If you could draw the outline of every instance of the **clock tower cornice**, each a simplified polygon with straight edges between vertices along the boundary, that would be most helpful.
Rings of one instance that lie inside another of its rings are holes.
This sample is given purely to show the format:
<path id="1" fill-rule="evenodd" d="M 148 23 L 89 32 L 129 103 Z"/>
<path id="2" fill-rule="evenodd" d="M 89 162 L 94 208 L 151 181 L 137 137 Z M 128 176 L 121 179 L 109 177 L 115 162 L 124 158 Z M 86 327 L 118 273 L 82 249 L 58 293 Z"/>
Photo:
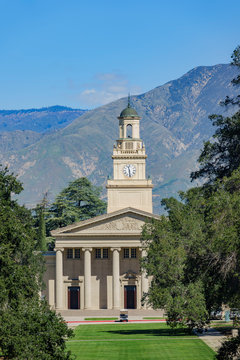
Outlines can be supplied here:
<path id="1" fill-rule="evenodd" d="M 112 159 L 146 159 L 147 157 L 146 153 L 145 155 L 137 154 L 120 154 L 118 155 L 112 155 Z"/>

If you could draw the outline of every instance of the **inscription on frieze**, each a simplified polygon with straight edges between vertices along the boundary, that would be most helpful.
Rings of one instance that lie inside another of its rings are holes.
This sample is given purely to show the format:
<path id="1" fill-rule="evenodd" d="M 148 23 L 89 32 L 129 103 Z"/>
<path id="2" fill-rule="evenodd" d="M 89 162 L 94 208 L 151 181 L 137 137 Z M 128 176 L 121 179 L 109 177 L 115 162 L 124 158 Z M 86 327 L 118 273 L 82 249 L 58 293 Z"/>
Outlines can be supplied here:
<path id="1" fill-rule="evenodd" d="M 107 223 L 103 224 L 99 226 L 98 227 L 99 230 L 107 230 L 122 231 L 126 230 L 128 231 L 132 231 L 141 230 L 142 228 L 143 222 L 136 219 L 124 218 L 117 220 Z"/>

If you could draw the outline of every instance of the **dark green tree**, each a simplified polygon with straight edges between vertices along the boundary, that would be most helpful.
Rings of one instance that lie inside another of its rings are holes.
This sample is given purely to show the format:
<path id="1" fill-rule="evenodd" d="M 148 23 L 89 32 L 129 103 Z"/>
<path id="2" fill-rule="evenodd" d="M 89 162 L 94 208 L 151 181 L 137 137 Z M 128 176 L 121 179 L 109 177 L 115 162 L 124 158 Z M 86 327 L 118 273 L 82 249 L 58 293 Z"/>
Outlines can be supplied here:
<path id="1" fill-rule="evenodd" d="M 231 60 L 231 65 L 235 66 L 239 68 L 240 68 L 240 46 L 237 46 L 233 53 L 231 57 L 232 61 Z M 222 105 L 230 105 L 228 104 L 235 105 L 240 105 L 240 95 L 239 95 L 234 98 L 231 98 L 227 96 L 225 100 L 222 103 Z M 240 83 L 240 75 L 237 76 L 237 77 L 232 80 L 232 84 L 235 85 L 239 85 Z"/>
<path id="2" fill-rule="evenodd" d="M 37 240 L 36 249 L 42 251 L 46 251 L 47 249 L 46 229 L 45 216 L 47 204 L 47 193 L 46 193 L 43 198 L 43 199 L 40 204 L 39 203 L 35 209 L 34 209 L 36 221 L 37 233 Z"/>
<path id="3" fill-rule="evenodd" d="M 145 225 L 142 235 L 143 245 L 148 248 L 148 253 L 143 262 L 143 266 L 147 271 L 148 275 L 153 277 L 147 298 L 148 302 L 156 308 L 164 308 L 168 316 L 168 321 L 174 326 L 179 323 L 183 323 L 191 327 L 195 326 L 200 327 L 207 319 L 207 315 L 213 307 L 217 307 L 224 303 L 235 305 L 239 303 L 240 293 L 240 188 L 240 171 L 236 170 L 231 177 L 220 179 L 215 184 L 215 192 L 206 187 L 193 188 L 185 193 L 180 193 L 181 201 L 172 198 L 163 200 L 163 204 L 168 212 L 168 217 L 162 217 L 160 221 L 155 220 Z"/>
<path id="4" fill-rule="evenodd" d="M 216 179 L 220 179 L 226 176 L 230 176 L 232 172 L 237 169 L 240 165 L 240 111 L 238 111 L 231 117 L 226 117 L 214 114 L 209 117 L 214 125 L 218 128 L 213 136 L 214 140 L 205 142 L 203 149 L 198 160 L 201 169 L 191 173 L 191 179 L 194 180 L 199 178 L 203 178 L 207 180 L 206 183 L 211 185 Z M 234 98 L 227 97 L 221 104 L 226 106 L 231 105 L 235 105 L 234 109 L 240 107 L 240 94 Z M 231 64 L 239 69 L 240 69 L 240 45 L 234 51 L 232 55 L 232 60 Z M 237 87 L 240 83 L 240 75 L 239 75 L 231 81 Z"/>
<path id="5" fill-rule="evenodd" d="M 24 207 L 18 205 L 16 201 L 11 198 L 11 194 L 19 194 L 22 190 L 22 186 L 11 173 L 6 169 L 0 169 L 0 305 L 1 309 L 8 306 L 8 304 L 17 303 L 20 297 L 31 298 L 37 295 L 41 287 L 42 257 L 34 252 L 36 244 L 36 235 L 33 226 L 33 220 L 30 211 Z"/>
<path id="6" fill-rule="evenodd" d="M 67 324 L 63 321 L 62 317 L 51 310 L 45 300 L 31 299 L 27 302 L 23 299 L 14 310 L 8 307 L 2 314 L 1 318 L 0 341 L 0 347 L 4 356 L 6 359 L 29 360 L 68 360 L 72 359 L 70 352 L 66 352 L 66 338 L 72 336 L 72 330 L 67 328 Z"/>
<path id="7" fill-rule="evenodd" d="M 148 254 L 143 260 L 143 266 L 147 271 L 148 275 L 153 277 L 146 300 L 154 308 L 160 308 L 164 309 L 167 316 L 167 322 L 172 327 L 179 325 L 186 325 L 191 329 L 195 326 L 200 327 L 207 321 L 207 314 L 205 300 L 203 294 L 201 280 L 191 276 L 189 278 L 186 273 L 188 250 L 190 243 L 186 244 L 187 235 L 182 238 L 175 227 L 173 217 L 171 222 L 164 215 L 160 221 L 153 220 L 152 222 L 145 225 L 142 233 L 143 245 L 148 248 Z M 175 214 L 174 209 L 172 215 L 177 217 L 179 221 L 183 214 L 178 212 L 179 208 Z M 182 203 L 176 204 L 176 208 L 181 207 Z"/>
<path id="8" fill-rule="evenodd" d="M 35 230 L 33 226 L 34 222 L 30 211 L 23 206 L 19 206 L 16 200 L 12 200 L 12 194 L 18 194 L 22 191 L 22 186 L 13 175 L 9 173 L 7 168 L 0 168 L 0 325 L 0 353 L 7 359 L 31 360 L 44 359 L 70 359 L 70 355 L 65 350 L 65 339 L 72 334 L 67 327 L 62 318 L 51 311 L 45 301 L 39 300 L 39 292 L 42 287 L 43 260 L 41 254 L 35 250 L 37 239 Z"/>
<path id="9" fill-rule="evenodd" d="M 232 359 L 239 360 L 240 358 L 240 336 L 238 336 L 234 338 L 230 338 L 224 341 L 221 346 L 216 357 L 217 360 L 234 360 Z"/>
<path id="10" fill-rule="evenodd" d="M 204 147 L 198 160 L 200 165 L 200 169 L 192 173 L 191 176 L 192 180 L 199 178 L 203 178 L 207 179 L 207 183 L 213 184 L 216 179 L 220 179 L 226 176 L 230 176 L 232 172 L 240 166 L 240 112 L 236 112 L 232 117 L 224 117 L 221 115 L 211 115 L 210 118 L 213 122 L 213 125 L 218 128 L 213 136 L 214 142 L 208 141 L 204 143 Z"/>
<path id="11" fill-rule="evenodd" d="M 46 222 L 48 236 L 50 231 L 59 227 L 63 227 L 77 221 L 85 220 L 92 217 L 102 214 L 106 211 L 106 203 L 100 199 L 101 188 L 93 185 L 88 179 L 83 177 L 76 180 L 72 182 L 63 190 L 62 190 L 48 210 Z"/>

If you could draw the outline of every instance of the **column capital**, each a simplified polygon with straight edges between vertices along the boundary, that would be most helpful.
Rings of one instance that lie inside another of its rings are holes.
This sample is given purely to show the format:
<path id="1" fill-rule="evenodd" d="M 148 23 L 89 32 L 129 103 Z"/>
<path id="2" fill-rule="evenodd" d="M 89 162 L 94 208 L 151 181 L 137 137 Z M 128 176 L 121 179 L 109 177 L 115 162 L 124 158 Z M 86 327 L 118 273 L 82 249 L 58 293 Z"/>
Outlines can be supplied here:
<path id="1" fill-rule="evenodd" d="M 92 252 L 92 248 L 82 248 L 83 253 L 84 252 L 87 251 Z"/>
<path id="2" fill-rule="evenodd" d="M 112 251 L 112 252 L 116 250 L 116 251 L 120 252 L 121 250 L 122 249 L 118 247 L 117 249 L 117 247 L 115 248 L 113 247 L 109 249 Z"/>
<path id="3" fill-rule="evenodd" d="M 64 252 L 64 248 L 54 248 L 54 251 L 57 252 L 57 251 Z"/>

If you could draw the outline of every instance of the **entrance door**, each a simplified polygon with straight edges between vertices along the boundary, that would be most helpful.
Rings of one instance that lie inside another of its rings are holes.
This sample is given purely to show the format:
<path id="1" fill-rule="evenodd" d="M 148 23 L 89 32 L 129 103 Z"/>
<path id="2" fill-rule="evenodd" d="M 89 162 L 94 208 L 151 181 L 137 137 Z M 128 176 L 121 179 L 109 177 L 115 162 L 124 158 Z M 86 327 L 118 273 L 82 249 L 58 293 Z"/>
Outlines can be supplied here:
<path id="1" fill-rule="evenodd" d="M 80 307 L 80 287 L 68 287 L 68 309 L 79 309 Z"/>
<path id="2" fill-rule="evenodd" d="M 127 309 L 136 309 L 136 287 L 135 285 L 133 286 L 124 286 L 124 308 Z"/>

